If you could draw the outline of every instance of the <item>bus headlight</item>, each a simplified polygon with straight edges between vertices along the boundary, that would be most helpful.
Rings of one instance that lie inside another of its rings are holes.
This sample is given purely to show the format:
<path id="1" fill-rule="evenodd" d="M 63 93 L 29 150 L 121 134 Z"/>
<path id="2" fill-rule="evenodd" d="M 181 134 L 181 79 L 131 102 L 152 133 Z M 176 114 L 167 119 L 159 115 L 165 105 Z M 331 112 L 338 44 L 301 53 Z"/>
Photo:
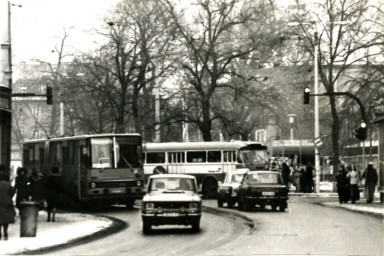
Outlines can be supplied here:
<path id="1" fill-rule="evenodd" d="M 96 187 L 96 183 L 92 182 L 91 184 L 90 182 L 90 187 L 93 188 L 94 188 Z"/>
<path id="2" fill-rule="evenodd" d="M 146 203 L 145 207 L 146 205 L 146 209 L 154 209 L 154 203 Z"/>
<path id="3" fill-rule="evenodd" d="M 142 181 L 138 180 L 137 182 L 137 186 L 140 187 L 142 185 Z"/>

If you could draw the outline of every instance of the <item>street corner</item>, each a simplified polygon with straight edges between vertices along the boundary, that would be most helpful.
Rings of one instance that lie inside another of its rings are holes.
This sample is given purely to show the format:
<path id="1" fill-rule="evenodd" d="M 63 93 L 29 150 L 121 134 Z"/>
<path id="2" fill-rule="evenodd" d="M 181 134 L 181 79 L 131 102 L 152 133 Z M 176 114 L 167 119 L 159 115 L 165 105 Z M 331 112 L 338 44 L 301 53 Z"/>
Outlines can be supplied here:
<path id="1" fill-rule="evenodd" d="M 376 200 L 372 203 L 365 203 L 365 201 L 356 202 L 355 204 L 350 203 L 342 204 L 341 204 L 337 202 L 326 202 L 320 204 L 327 207 L 332 207 L 345 209 L 351 211 L 367 214 L 368 214 L 383 218 L 384 216 L 384 209 L 383 204 L 378 200 Z"/>
<path id="2" fill-rule="evenodd" d="M 47 222 L 47 216 L 46 212 L 40 211 L 38 217 L 36 236 L 34 237 L 20 237 L 20 216 L 16 216 L 15 223 L 10 225 L 8 230 L 9 236 L 8 241 L 0 240 L 0 255 L 15 254 L 35 254 L 42 251 L 49 250 L 64 246 L 69 246 L 75 243 L 96 237 L 103 236 L 114 232 L 115 230 L 120 228 L 122 224 L 115 220 L 110 218 L 90 214 L 80 213 L 57 213 L 55 222 Z"/>

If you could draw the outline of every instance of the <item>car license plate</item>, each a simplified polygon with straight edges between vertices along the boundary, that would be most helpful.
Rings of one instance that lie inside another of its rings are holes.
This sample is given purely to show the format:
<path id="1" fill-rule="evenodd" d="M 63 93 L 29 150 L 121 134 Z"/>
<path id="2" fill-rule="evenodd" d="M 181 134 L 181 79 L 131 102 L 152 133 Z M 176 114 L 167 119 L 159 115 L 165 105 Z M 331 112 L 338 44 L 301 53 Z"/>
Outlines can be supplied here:
<path id="1" fill-rule="evenodd" d="M 178 217 L 179 215 L 179 213 L 163 213 L 164 216 L 169 217 Z"/>
<path id="2" fill-rule="evenodd" d="M 125 193 L 125 188 L 113 188 L 112 190 L 111 188 L 109 192 L 112 194 L 118 194 Z"/>
<path id="3" fill-rule="evenodd" d="M 275 192 L 262 192 L 262 195 L 267 196 L 274 196 L 275 194 Z"/>

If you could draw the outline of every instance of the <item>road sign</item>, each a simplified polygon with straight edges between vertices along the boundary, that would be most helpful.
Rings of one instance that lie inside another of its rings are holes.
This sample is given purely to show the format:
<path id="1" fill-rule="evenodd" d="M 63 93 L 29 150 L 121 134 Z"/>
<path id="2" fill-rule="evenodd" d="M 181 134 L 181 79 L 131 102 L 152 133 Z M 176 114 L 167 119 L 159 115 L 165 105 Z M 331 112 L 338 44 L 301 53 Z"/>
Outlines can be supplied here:
<path id="1" fill-rule="evenodd" d="M 323 144 L 323 143 L 320 137 L 318 137 L 314 139 L 313 142 L 316 148 L 320 148 Z"/>

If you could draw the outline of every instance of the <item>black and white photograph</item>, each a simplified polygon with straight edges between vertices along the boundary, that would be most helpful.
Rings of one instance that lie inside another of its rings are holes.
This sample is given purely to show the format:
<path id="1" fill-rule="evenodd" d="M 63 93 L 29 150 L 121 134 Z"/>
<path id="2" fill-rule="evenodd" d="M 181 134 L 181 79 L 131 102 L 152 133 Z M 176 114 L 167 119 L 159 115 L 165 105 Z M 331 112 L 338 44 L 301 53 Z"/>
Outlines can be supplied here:
<path id="1" fill-rule="evenodd" d="M 384 2 L 380 0 L 0 0 L 0 255 L 45 255 L 223 256 L 263 255 L 384 256 Z"/>

